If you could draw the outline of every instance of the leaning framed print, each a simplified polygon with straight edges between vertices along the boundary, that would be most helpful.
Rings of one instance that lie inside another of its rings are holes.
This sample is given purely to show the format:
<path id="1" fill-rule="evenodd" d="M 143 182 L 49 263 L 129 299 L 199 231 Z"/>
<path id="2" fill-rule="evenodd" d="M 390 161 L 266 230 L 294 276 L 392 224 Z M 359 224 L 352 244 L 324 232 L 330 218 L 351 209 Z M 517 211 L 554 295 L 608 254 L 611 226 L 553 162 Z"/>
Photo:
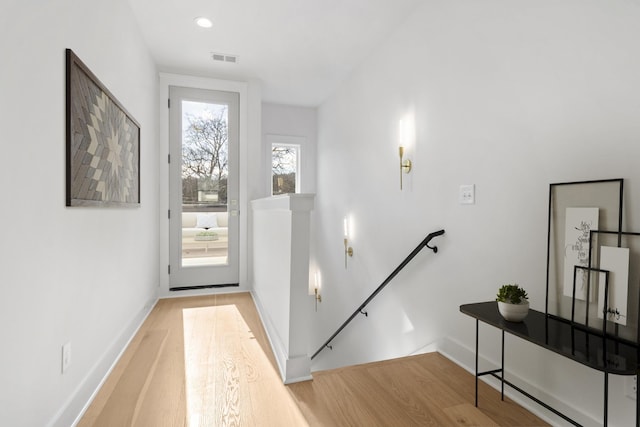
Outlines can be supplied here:
<path id="1" fill-rule="evenodd" d="M 66 49 L 66 206 L 131 206 L 135 207 L 140 205 L 140 126 L 137 122 L 71 49 Z"/>
<path id="2" fill-rule="evenodd" d="M 586 325 L 593 329 L 600 330 L 605 334 L 636 343 L 640 343 L 640 233 L 633 232 L 599 231 L 591 231 L 591 253 L 590 266 L 592 270 L 609 271 L 611 278 L 606 287 L 597 282 L 597 308 L 589 311 Z"/>
<path id="3" fill-rule="evenodd" d="M 547 285 L 545 313 L 565 319 L 580 318 L 592 308 L 595 312 L 597 304 L 596 286 L 590 286 L 595 274 L 589 271 L 593 245 L 598 243 L 591 241 L 591 231 L 601 230 L 620 232 L 622 228 L 623 179 L 604 180 L 550 184 L 548 220 Z"/>

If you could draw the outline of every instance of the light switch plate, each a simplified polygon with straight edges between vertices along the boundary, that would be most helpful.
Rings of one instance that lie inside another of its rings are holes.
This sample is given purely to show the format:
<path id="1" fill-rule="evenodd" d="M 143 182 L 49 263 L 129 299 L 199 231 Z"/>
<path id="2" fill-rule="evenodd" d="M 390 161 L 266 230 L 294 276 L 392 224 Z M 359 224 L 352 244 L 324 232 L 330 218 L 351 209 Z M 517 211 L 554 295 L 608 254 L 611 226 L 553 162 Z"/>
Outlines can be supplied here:
<path id="1" fill-rule="evenodd" d="M 460 185 L 459 192 L 459 204 L 475 204 L 475 187 L 474 183 L 469 185 Z"/>
<path id="2" fill-rule="evenodd" d="M 69 342 L 62 346 L 62 358 L 61 371 L 64 375 L 66 372 L 69 367 L 71 363 L 71 343 Z"/>

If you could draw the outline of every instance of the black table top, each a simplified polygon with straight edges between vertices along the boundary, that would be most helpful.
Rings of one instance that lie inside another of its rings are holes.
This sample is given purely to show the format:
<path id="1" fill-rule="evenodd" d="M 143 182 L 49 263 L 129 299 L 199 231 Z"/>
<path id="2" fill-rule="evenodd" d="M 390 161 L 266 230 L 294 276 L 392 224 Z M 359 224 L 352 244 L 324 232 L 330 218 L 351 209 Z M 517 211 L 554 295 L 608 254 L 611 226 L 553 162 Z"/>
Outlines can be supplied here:
<path id="1" fill-rule="evenodd" d="M 572 325 L 568 322 L 535 310 L 530 310 L 523 322 L 508 322 L 498 312 L 497 301 L 486 302 L 460 305 L 461 312 L 488 324 L 578 362 L 597 370 L 622 375 L 635 375 L 638 368 L 639 352 L 639 347 L 628 342 L 617 340 L 611 337 L 605 339 L 599 331 L 590 330 Z"/>

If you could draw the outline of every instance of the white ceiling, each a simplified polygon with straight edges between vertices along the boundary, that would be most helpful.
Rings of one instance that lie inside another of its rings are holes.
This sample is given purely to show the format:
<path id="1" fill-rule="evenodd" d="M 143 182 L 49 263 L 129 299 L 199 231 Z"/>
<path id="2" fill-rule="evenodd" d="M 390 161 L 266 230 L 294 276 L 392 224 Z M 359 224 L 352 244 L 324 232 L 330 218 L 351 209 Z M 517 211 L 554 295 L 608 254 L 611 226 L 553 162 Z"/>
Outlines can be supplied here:
<path id="1" fill-rule="evenodd" d="M 421 0 L 129 0 L 142 32 L 160 71 L 229 79 L 257 79 L 261 82 L 263 101 L 295 105 L 315 106 L 321 103 L 353 69 L 417 7 Z M 240 58 L 236 65 L 211 60 L 211 52 L 236 55 Z M 203 29 L 196 26 L 193 19 L 204 15 L 213 21 L 213 29 Z"/>

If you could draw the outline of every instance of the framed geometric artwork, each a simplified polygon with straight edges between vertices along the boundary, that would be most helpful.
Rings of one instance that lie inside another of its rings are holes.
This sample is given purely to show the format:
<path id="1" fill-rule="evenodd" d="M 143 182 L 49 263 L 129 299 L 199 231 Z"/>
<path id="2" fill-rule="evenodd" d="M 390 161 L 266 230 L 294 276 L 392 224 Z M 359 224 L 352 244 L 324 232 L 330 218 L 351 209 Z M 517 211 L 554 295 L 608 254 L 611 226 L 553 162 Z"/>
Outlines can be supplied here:
<path id="1" fill-rule="evenodd" d="M 595 315 L 597 302 L 596 286 L 590 286 L 591 282 L 597 281 L 598 273 L 589 270 L 592 253 L 592 246 L 598 243 L 591 241 L 591 233 L 596 230 L 605 230 L 619 233 L 622 228 L 623 179 L 604 180 L 550 184 L 549 197 L 547 269 L 547 285 L 545 314 L 565 319 L 588 317 L 591 309 Z M 575 301 L 572 295 L 575 285 Z"/>
<path id="2" fill-rule="evenodd" d="M 135 207 L 140 205 L 140 126 L 137 122 L 88 68 L 70 49 L 66 49 L 66 206 L 131 206 Z"/>

